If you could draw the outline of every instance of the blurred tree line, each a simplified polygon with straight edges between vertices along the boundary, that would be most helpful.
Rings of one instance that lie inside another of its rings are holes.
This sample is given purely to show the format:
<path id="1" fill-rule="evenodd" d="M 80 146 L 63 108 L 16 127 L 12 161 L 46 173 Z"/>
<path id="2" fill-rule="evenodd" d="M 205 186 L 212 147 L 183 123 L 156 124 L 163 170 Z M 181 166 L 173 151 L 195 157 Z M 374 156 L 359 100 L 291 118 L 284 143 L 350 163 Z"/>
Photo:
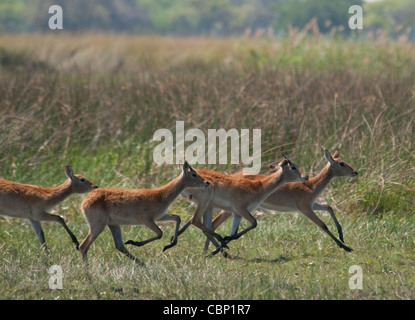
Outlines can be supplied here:
<path id="1" fill-rule="evenodd" d="M 345 32 L 349 32 L 348 23 L 350 16 L 348 9 L 354 3 L 363 7 L 364 28 L 381 28 L 389 32 L 399 25 L 406 28 L 415 26 L 415 0 L 385 0 L 367 3 L 362 0 L 0 0 L 0 32 L 32 32 L 47 31 L 50 15 L 48 11 L 49 6 L 56 4 L 63 8 L 63 22 L 64 30 L 78 32 L 95 30 L 114 32 L 128 32 L 142 34 L 197 35 L 229 35 L 242 34 L 248 30 L 266 29 L 276 33 L 284 33 L 291 27 L 303 28 L 312 18 L 316 18 L 320 32 L 327 32 L 334 27 L 342 27 Z"/>

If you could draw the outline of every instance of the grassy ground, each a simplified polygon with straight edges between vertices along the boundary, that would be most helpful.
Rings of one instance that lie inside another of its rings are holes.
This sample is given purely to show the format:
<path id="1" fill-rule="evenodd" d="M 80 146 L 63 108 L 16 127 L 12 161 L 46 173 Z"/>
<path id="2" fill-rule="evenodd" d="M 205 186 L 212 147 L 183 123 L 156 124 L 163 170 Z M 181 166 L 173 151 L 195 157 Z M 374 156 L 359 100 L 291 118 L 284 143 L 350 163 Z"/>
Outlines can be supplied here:
<path id="1" fill-rule="evenodd" d="M 109 231 L 105 230 L 90 249 L 90 267 L 85 267 L 67 235 L 59 225 L 44 223 L 44 230 L 51 254 L 42 253 L 30 224 L 17 220 L 0 219 L 0 297 L 4 299 L 414 299 L 415 285 L 414 201 L 415 197 L 415 126 L 415 76 L 414 45 L 406 42 L 394 43 L 381 36 L 368 40 L 346 40 L 292 32 L 287 39 L 218 39 L 138 38 L 130 36 L 89 35 L 79 36 L 14 35 L 0 37 L 0 141 L 0 176 L 10 180 L 47 186 L 56 185 L 65 179 L 63 168 L 68 164 L 100 186 L 128 187 L 157 187 L 177 176 L 179 171 L 176 165 L 157 166 L 153 161 L 153 133 L 160 128 L 174 129 L 176 120 L 185 121 L 185 129 L 199 128 L 205 132 L 211 128 L 260 128 L 262 132 L 262 164 L 264 169 L 284 152 L 312 177 L 325 165 L 323 150 L 340 148 L 342 158 L 359 171 L 358 179 L 336 179 L 322 196 L 334 208 L 344 231 L 345 243 L 355 250 L 351 253 L 343 252 L 313 224 L 297 213 L 258 215 L 258 228 L 230 244 L 229 258 L 218 256 L 206 258 L 202 250 L 205 237 L 192 226 L 179 239 L 178 245 L 165 253 L 160 253 L 173 232 L 173 226 L 165 222 L 161 227 L 166 234 L 161 240 L 130 251 L 145 263 L 145 267 L 137 266 L 116 251 Z M 81 242 L 89 230 L 79 209 L 83 196 L 74 196 L 55 208 L 63 217 Z M 50 290 L 48 268 L 57 264 L 63 269 L 63 290 Z M 124 239 L 142 240 L 152 234 L 142 226 L 122 227 Z M 349 267 L 359 265 L 363 273 L 363 290 L 349 289 Z M 195 208 L 178 198 L 170 209 L 184 220 L 190 217 Z M 241 170 L 239 165 L 205 165 L 209 168 L 231 172 Z M 335 228 L 330 217 L 319 214 L 335 234 Z M 218 232 L 228 234 L 228 222 Z"/>
<path id="2" fill-rule="evenodd" d="M 413 237 L 414 228 L 410 215 L 397 218 L 390 215 L 380 221 L 375 218 L 360 218 L 350 219 L 340 218 L 345 229 L 345 240 L 355 251 L 350 254 L 340 250 L 315 227 L 298 214 L 261 217 L 258 229 L 230 245 L 230 258 L 219 256 L 206 258 L 202 251 L 202 238 L 199 231 L 193 228 L 183 235 L 177 247 L 165 253 L 160 252 L 174 230 L 166 224 L 163 228 L 166 236 L 160 241 L 141 248 L 131 248 L 131 252 L 145 263 L 144 267 L 138 266 L 114 249 L 110 233 L 107 229 L 94 244 L 90 251 L 90 266 L 85 268 L 79 254 L 59 227 L 49 226 L 45 229 L 51 252 L 48 256 L 39 252 L 37 243 L 28 224 L 8 223 L 7 232 L 2 231 L 1 241 L 7 243 L 2 246 L 2 298 L 9 299 L 413 299 L 415 287 Z M 53 265 L 60 265 L 63 271 L 63 290 L 49 290 L 49 276 L 48 269 Z M 349 279 L 354 275 L 349 273 L 349 268 L 354 265 L 361 266 L 363 274 L 363 290 L 353 290 L 349 289 Z M 142 227 L 123 227 L 125 239 L 142 239 L 151 235 Z M 81 224 L 71 224 L 73 231 L 80 236 L 86 236 L 87 228 Z"/>

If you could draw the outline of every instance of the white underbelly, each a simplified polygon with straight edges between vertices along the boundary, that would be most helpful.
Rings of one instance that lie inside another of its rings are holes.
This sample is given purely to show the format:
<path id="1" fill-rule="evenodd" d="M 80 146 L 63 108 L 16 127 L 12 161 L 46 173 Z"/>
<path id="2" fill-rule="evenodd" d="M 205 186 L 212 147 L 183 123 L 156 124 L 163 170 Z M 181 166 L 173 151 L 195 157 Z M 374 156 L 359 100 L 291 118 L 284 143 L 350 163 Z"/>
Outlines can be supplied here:
<path id="1" fill-rule="evenodd" d="M 2 207 L 4 208 L 0 208 L 0 216 L 6 216 L 16 218 L 27 218 L 27 219 L 31 218 L 30 211 L 31 210 L 25 210 L 20 208 Z"/>
<path id="2" fill-rule="evenodd" d="M 148 217 L 145 213 L 136 214 L 138 213 L 125 215 L 121 214 L 114 214 L 114 213 L 109 215 L 107 224 L 110 225 L 140 225 L 145 224 L 146 221 L 152 220 L 156 221 L 158 220 L 166 214 L 162 212 L 158 214 L 155 215 L 153 214 L 152 213 L 152 217 Z"/>
<path id="3" fill-rule="evenodd" d="M 234 209 L 234 208 L 231 202 L 226 199 L 222 199 L 218 197 L 211 201 L 211 207 L 213 207 L 219 209 L 230 211 L 233 211 Z"/>
<path id="4" fill-rule="evenodd" d="M 297 210 L 291 207 L 292 206 L 276 205 L 271 205 L 267 203 L 264 201 L 260 206 L 261 208 L 275 211 L 284 212 L 295 211 Z"/>

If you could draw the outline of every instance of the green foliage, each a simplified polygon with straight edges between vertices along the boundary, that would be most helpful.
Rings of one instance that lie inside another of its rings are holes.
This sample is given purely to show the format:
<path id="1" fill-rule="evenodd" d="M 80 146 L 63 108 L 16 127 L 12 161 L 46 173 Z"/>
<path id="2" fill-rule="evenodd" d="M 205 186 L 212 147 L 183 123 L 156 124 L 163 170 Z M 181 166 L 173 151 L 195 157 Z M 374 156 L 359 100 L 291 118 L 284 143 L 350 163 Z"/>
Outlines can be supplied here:
<path id="1" fill-rule="evenodd" d="M 368 3 L 361 0 L 213 0 L 206 1 L 200 0 L 116 0 L 112 1 L 96 0 L 85 1 L 79 0 L 66 1 L 62 0 L 0 0 L 0 32 L 29 32 L 48 31 L 48 20 L 50 16 L 47 9 L 52 5 L 61 5 L 63 9 L 64 31 L 92 31 L 125 32 L 142 34 L 197 35 L 225 35 L 262 32 L 284 34 L 291 27 L 300 28 L 311 28 L 310 21 L 316 18 L 316 26 L 321 33 L 327 33 L 342 29 L 342 33 L 348 35 L 352 31 L 347 27 L 350 16 L 348 10 L 351 5 L 359 5 L 364 7 L 364 27 L 372 29 L 380 28 L 394 33 L 396 27 L 411 27 L 415 25 L 414 3 L 410 0 L 386 0 Z"/>
<path id="2" fill-rule="evenodd" d="M 28 27 L 26 20 L 27 8 L 27 4 L 28 4 L 27 0 L 0 0 L 0 32 L 19 32 L 26 31 Z"/>
<path id="3" fill-rule="evenodd" d="M 85 1 L 79 0 L 68 1 L 60 0 L 22 0 L 16 1 L 0 0 L 1 13 L 5 16 L 0 21 L 0 27 L 9 32 L 24 31 L 48 31 L 48 26 L 47 22 L 49 18 L 48 9 L 51 5 L 61 5 L 64 13 L 64 29 L 73 31 L 86 30 L 102 30 L 116 32 L 125 32 L 171 34 L 191 35 L 196 34 L 208 34 L 225 35 L 235 33 L 241 33 L 247 28 L 265 28 L 271 26 L 277 18 L 277 4 L 282 1 L 261 0 L 253 2 L 249 0 L 228 0 L 224 1 L 214 0 L 209 1 L 191 0 L 137 0 L 133 1 L 127 0 L 108 1 L 98 0 Z"/>
<path id="4" fill-rule="evenodd" d="M 363 7 L 365 16 L 364 19 L 364 26 L 373 29 L 379 28 L 391 32 L 395 32 L 401 28 L 413 28 L 415 25 L 415 5 L 414 1 L 408 0 L 385 0 L 377 2 L 366 2 Z"/>
<path id="5" fill-rule="evenodd" d="M 139 8 L 134 1 L 124 0 L 111 1 L 97 0 L 86 1 L 78 0 L 69 1 L 59 0 L 28 0 L 23 12 L 27 17 L 30 28 L 29 31 L 48 31 L 48 21 L 51 15 L 48 12 L 49 7 L 53 5 L 61 5 L 63 12 L 64 29 L 74 31 L 97 30 L 111 30 L 115 32 L 130 31 L 134 31 L 140 28 L 146 20 L 147 13 Z"/>
<path id="6" fill-rule="evenodd" d="M 342 26 L 345 30 L 349 30 L 348 26 L 348 22 L 350 15 L 348 10 L 351 5 L 358 5 L 362 6 L 363 1 L 349 0 L 294 0 L 292 1 L 287 1 L 282 4 L 279 12 L 280 17 L 277 21 L 277 26 L 284 29 L 288 26 L 296 27 L 302 29 L 309 23 L 312 18 L 317 19 L 318 28 L 321 32 L 325 33 L 329 31 L 334 27 Z"/>

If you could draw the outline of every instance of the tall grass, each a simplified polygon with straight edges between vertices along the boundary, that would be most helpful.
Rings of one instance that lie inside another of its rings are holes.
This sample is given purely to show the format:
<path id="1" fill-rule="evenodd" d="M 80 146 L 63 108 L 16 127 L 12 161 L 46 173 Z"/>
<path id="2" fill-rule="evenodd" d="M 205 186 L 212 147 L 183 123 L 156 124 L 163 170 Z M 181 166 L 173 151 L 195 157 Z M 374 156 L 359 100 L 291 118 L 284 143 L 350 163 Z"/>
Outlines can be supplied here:
<path id="1" fill-rule="evenodd" d="M 2 175 L 15 179 L 29 165 L 37 168 L 48 167 L 58 159 L 62 163 L 87 160 L 92 174 L 98 172 L 110 175 L 108 182 L 116 178 L 98 164 L 109 163 L 121 173 L 126 169 L 144 180 L 154 169 L 151 150 L 156 144 L 151 141 L 154 131 L 159 128 L 174 128 L 175 120 L 184 120 L 186 128 L 196 127 L 205 131 L 209 128 L 262 128 L 263 159 L 264 164 L 275 159 L 279 151 L 288 151 L 313 172 L 322 161 L 321 152 L 323 148 L 333 149 L 339 147 L 350 158 L 356 158 L 361 169 L 377 176 L 394 164 L 395 178 L 401 176 L 413 159 L 413 143 L 411 137 L 414 133 L 414 61 L 412 44 L 342 41 L 333 39 L 300 37 L 296 35 L 284 40 L 274 41 L 259 39 L 157 39 L 122 36 L 80 36 L 65 35 L 57 37 L 37 36 L 37 41 L 28 41 L 27 36 L 6 37 L 0 40 L 2 51 L 1 102 L 3 162 Z M 47 169 L 54 176 L 56 171 Z"/>
<path id="2" fill-rule="evenodd" d="M 64 180 L 63 169 L 66 163 L 101 186 L 127 187 L 156 187 L 175 177 L 179 173 L 175 165 L 158 166 L 154 164 L 152 152 L 157 143 L 152 141 L 153 133 L 160 128 L 174 129 L 176 120 L 185 120 L 185 129 L 198 128 L 206 132 L 211 128 L 261 128 L 263 170 L 284 151 L 305 171 L 314 176 L 324 165 L 323 149 L 340 149 L 340 155 L 360 172 L 357 180 L 337 179 L 323 196 L 337 211 L 346 232 L 345 238 L 352 248 L 360 248 L 361 253 L 340 254 L 314 225 L 296 215 L 260 217 L 268 221 L 231 246 L 236 258 L 223 265 L 216 260 L 206 260 L 200 255 L 204 237 L 195 229 L 185 233 L 176 248 L 166 255 L 156 254 L 162 243 L 142 248 L 148 267 L 144 272 L 115 254 L 109 234 L 101 236 L 92 248 L 93 263 L 89 274 L 81 269 L 79 257 L 61 237 L 60 227 L 48 226 L 47 240 L 53 246 L 66 248 L 53 258 L 36 257 L 38 248 L 29 225 L 3 220 L 0 228 L 2 255 L 1 296 L 8 298 L 53 298 L 55 293 L 33 289 L 36 283 L 47 286 L 47 272 L 38 279 L 30 277 L 56 257 L 69 273 L 66 279 L 73 290 L 60 295 L 65 298 L 182 298 L 343 298 L 350 264 L 361 264 L 371 272 L 367 290 L 360 293 L 347 291 L 347 298 L 413 298 L 414 281 L 409 270 L 414 252 L 413 217 L 415 162 L 414 146 L 415 128 L 415 68 L 414 45 L 403 41 L 396 43 L 381 37 L 361 41 L 309 35 L 293 30 L 286 39 L 260 38 L 194 39 L 136 37 L 124 35 L 0 35 L 0 176 L 10 180 L 43 185 L 56 185 Z M 79 211 L 80 197 L 75 197 L 56 208 L 65 215 L 77 234 L 86 236 L 87 228 Z M 186 219 L 195 209 L 179 198 L 170 209 Z M 145 237 L 147 231 L 143 228 L 124 227 L 125 237 Z M 211 168 L 230 172 L 240 170 L 238 165 L 205 165 Z M 325 276 L 321 275 L 327 264 L 332 270 Z M 173 229 L 165 225 L 166 234 Z M 250 282 L 250 290 L 242 278 Z"/>

